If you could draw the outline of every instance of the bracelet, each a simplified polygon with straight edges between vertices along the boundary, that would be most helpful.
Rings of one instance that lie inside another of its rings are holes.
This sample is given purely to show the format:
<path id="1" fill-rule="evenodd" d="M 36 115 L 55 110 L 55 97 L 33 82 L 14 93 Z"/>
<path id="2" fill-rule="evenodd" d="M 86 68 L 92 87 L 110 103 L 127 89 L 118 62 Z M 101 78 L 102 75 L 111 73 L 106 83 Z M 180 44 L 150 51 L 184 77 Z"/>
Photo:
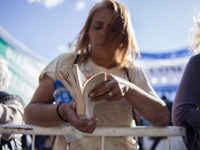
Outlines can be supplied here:
<path id="1" fill-rule="evenodd" d="M 63 103 L 59 103 L 57 106 L 56 110 L 58 115 L 61 120 L 65 122 L 70 122 L 68 121 L 61 117 L 61 116 L 59 112 L 59 106 Z"/>

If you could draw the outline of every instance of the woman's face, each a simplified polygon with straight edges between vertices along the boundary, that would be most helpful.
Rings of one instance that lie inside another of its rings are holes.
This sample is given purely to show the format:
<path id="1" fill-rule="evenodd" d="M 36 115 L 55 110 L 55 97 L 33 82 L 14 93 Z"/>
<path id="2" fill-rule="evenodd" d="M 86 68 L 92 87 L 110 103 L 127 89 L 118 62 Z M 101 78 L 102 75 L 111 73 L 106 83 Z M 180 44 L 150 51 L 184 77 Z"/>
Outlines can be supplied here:
<path id="1" fill-rule="evenodd" d="M 108 47 L 109 38 L 111 38 L 112 34 L 110 31 L 109 35 L 102 35 L 108 26 L 110 22 L 110 21 L 113 11 L 112 9 L 103 9 L 99 11 L 93 16 L 93 17 L 91 25 L 89 29 L 89 36 L 91 47 L 91 52 L 90 50 L 91 55 L 100 58 L 110 58 L 114 56 L 115 50 L 110 44 Z"/>

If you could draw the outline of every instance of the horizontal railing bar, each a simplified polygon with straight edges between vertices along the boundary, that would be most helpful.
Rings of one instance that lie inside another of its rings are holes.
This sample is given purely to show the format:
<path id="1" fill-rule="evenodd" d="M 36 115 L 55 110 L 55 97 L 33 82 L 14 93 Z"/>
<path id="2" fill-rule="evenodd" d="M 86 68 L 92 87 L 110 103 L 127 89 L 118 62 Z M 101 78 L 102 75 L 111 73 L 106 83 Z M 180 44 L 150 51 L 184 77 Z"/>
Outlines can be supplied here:
<path id="1" fill-rule="evenodd" d="M 153 137 L 178 136 L 185 136 L 185 128 L 183 127 L 172 126 L 162 127 L 151 127 L 147 126 L 127 127 L 97 127 L 93 133 L 91 134 L 82 133 L 75 129 L 71 126 L 65 127 L 64 130 L 61 126 L 55 127 L 44 127 L 27 124 L 20 125 L 14 124 L 3 124 L 1 125 L 0 126 L 0 134 L 4 133 L 9 134 L 14 134 L 12 133 L 18 134 L 22 134 L 41 135 L 66 135 L 67 137 L 68 133 L 70 136 L 74 132 L 79 133 L 84 135 L 82 136 L 131 136 L 140 137 L 149 136 Z"/>
<path id="2" fill-rule="evenodd" d="M 108 127 L 98 128 L 92 133 L 94 134 L 85 134 L 83 135 L 90 136 L 125 136 L 130 136 L 141 137 L 148 136 L 155 137 L 176 136 L 185 136 L 185 128 L 181 127 L 170 126 L 164 127 L 152 127 L 142 126 L 138 126 L 136 127 Z"/>

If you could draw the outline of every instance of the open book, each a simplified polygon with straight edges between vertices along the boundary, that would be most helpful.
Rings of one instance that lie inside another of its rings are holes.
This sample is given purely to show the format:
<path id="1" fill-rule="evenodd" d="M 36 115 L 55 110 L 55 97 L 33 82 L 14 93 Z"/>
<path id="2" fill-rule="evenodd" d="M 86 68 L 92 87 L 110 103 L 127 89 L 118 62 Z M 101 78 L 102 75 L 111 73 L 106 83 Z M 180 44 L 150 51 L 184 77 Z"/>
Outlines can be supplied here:
<path id="1" fill-rule="evenodd" d="M 104 72 L 99 73 L 93 76 L 89 79 L 87 81 L 87 79 L 80 70 L 77 64 L 72 64 L 74 65 L 68 65 L 61 69 L 60 69 L 56 75 L 56 78 L 62 82 L 65 87 L 69 90 L 71 96 L 75 99 L 76 105 L 77 113 L 80 119 L 91 119 L 93 116 L 93 110 L 95 102 L 92 102 L 90 97 L 88 95 L 91 90 L 101 85 L 107 81 L 106 73 Z"/>

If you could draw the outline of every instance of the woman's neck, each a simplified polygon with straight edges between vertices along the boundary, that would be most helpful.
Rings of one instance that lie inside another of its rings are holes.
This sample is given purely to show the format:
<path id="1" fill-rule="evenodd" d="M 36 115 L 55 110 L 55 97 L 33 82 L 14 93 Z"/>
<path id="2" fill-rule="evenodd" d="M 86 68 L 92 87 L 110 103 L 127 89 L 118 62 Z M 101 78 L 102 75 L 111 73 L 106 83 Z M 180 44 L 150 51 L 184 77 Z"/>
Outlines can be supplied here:
<path id="1" fill-rule="evenodd" d="M 116 66 L 116 64 L 113 60 L 113 58 L 101 58 L 95 57 L 91 55 L 90 56 L 90 57 L 94 63 L 100 66 L 104 67 L 108 69 L 110 69 Z"/>

